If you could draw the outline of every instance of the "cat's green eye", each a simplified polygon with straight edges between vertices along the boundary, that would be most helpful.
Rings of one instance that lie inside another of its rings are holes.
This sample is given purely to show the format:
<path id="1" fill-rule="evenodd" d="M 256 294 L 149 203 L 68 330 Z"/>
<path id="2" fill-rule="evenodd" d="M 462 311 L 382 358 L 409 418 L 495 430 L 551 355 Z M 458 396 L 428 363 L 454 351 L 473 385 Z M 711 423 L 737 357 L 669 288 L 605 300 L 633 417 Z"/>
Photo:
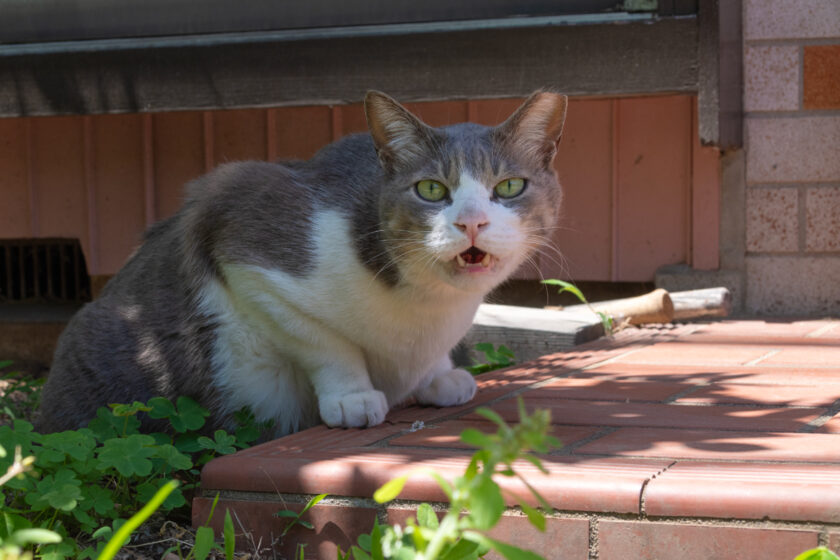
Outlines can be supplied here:
<path id="1" fill-rule="evenodd" d="M 521 178 L 510 178 L 498 183 L 494 188 L 495 194 L 501 198 L 512 198 L 521 194 L 525 187 L 526 181 Z"/>
<path id="2" fill-rule="evenodd" d="M 432 202 L 437 202 L 443 200 L 448 195 L 448 189 L 440 182 L 432 180 L 421 180 L 416 184 L 415 189 L 418 195 L 423 199 Z"/>

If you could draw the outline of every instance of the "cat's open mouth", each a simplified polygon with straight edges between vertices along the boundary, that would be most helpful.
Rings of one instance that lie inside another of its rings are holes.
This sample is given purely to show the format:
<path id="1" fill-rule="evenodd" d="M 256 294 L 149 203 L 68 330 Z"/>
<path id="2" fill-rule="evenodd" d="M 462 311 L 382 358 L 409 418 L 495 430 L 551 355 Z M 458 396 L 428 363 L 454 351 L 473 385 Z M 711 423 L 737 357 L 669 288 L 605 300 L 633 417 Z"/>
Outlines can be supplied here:
<path id="1" fill-rule="evenodd" d="M 483 269 L 489 267 L 492 261 L 491 255 L 474 246 L 457 255 L 455 259 L 460 268 L 469 270 L 476 269 Z"/>

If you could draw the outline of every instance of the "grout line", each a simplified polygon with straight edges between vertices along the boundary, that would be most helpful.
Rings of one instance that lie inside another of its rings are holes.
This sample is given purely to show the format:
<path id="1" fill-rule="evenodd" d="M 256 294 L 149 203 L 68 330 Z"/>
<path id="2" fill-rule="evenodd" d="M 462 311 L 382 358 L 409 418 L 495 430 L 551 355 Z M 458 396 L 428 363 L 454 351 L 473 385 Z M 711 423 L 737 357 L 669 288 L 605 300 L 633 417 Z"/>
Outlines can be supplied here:
<path id="1" fill-rule="evenodd" d="M 599 428 L 597 432 L 587 437 L 569 444 L 565 444 L 559 449 L 555 451 L 549 451 L 548 456 L 555 457 L 568 456 L 573 455 L 576 450 L 581 447 L 604 437 L 618 431 L 621 427 L 613 426 L 605 426 Z"/>
<path id="2" fill-rule="evenodd" d="M 588 560 L 599 560 L 599 517 L 595 515 L 588 517 L 589 527 L 588 535 L 589 539 Z"/>
<path id="3" fill-rule="evenodd" d="M 647 487 L 654 479 L 662 475 L 673 466 L 676 465 L 678 461 L 674 460 L 672 462 L 643 481 L 640 492 L 639 501 L 639 514 L 642 518 L 646 518 L 647 516 L 645 505 Z"/>
<path id="4" fill-rule="evenodd" d="M 798 433 L 812 433 L 824 425 L 833 418 L 840 412 L 840 399 L 839 399 L 826 408 L 826 412 L 807 423 L 796 431 Z"/>
<path id="5" fill-rule="evenodd" d="M 835 329 L 839 323 L 832 321 L 827 323 L 825 325 L 812 332 L 805 335 L 805 338 L 821 338 L 825 334 Z"/>
<path id="6" fill-rule="evenodd" d="M 695 392 L 704 387 L 712 386 L 712 381 L 706 381 L 691 385 L 685 389 L 667 397 L 660 402 L 663 404 L 684 404 L 682 403 L 676 403 L 676 401 Z"/>
<path id="7" fill-rule="evenodd" d="M 782 349 L 773 349 L 763 355 L 756 358 L 743 364 L 745 366 L 752 366 L 760 364 L 761 362 L 774 356 L 780 353 Z"/>

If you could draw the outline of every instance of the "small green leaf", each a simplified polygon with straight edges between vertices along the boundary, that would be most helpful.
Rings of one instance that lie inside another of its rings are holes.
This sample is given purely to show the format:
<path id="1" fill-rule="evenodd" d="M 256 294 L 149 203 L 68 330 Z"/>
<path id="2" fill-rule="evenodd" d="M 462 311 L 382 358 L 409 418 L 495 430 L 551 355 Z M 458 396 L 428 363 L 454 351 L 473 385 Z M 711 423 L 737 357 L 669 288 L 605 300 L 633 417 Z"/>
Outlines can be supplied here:
<path id="1" fill-rule="evenodd" d="M 496 412 L 489 409 L 485 407 L 483 407 L 476 409 L 476 413 L 480 415 L 493 422 L 502 428 L 508 431 L 509 427 L 503 419 Z"/>
<path id="2" fill-rule="evenodd" d="M 135 401 L 131 404 L 120 404 L 116 403 L 107 405 L 112 409 L 112 412 L 115 416 L 122 417 L 135 415 L 139 412 L 149 412 L 152 408 L 141 402 Z"/>
<path id="3" fill-rule="evenodd" d="M 468 428 L 461 432 L 460 437 L 461 441 L 469 445 L 480 448 L 486 448 L 491 446 L 495 443 L 491 436 L 473 428 Z"/>
<path id="4" fill-rule="evenodd" d="M 372 560 L 370 555 L 366 552 L 357 546 L 352 546 L 351 550 L 354 560 Z"/>
<path id="5" fill-rule="evenodd" d="M 440 560 L 458 560 L 473 559 L 478 557 L 477 553 L 479 544 L 465 539 L 462 539 L 455 544 Z"/>
<path id="6" fill-rule="evenodd" d="M 7 367 L 13 364 L 13 361 L 9 360 L 2 360 L 4 361 L 0 361 L 0 369 L 6 368 Z"/>
<path id="7" fill-rule="evenodd" d="M 539 511 L 531 507 L 524 503 L 520 503 L 520 506 L 527 517 L 530 523 L 540 531 L 545 533 L 546 527 L 546 520 L 544 515 Z"/>
<path id="8" fill-rule="evenodd" d="M 196 530 L 195 543 L 193 551 L 194 557 L 197 560 L 206 560 L 213 545 L 214 541 L 214 532 L 210 527 L 202 526 Z"/>
<path id="9" fill-rule="evenodd" d="M 315 496 L 309 500 L 300 513 L 302 515 L 329 495 L 325 493 L 321 494 Z"/>
<path id="10" fill-rule="evenodd" d="M 480 475 L 475 478 L 471 486 L 469 494 L 469 504 L 470 516 L 474 523 L 475 527 L 481 530 L 489 530 L 498 522 L 505 509 L 505 504 L 499 487 L 488 475 Z"/>
<path id="11" fill-rule="evenodd" d="M 290 510 L 281 510 L 273 514 L 275 517 L 286 518 L 294 518 L 298 517 L 298 513 L 295 512 Z"/>
<path id="12" fill-rule="evenodd" d="M 155 443 L 153 437 L 143 434 L 133 434 L 125 438 L 116 438 L 105 441 L 97 454 L 100 464 L 98 468 L 101 472 L 114 467 L 122 476 L 146 476 L 151 473 L 153 465 L 149 458 L 156 456 L 156 450 L 152 447 Z"/>
<path id="13" fill-rule="evenodd" d="M 838 556 L 825 547 L 822 546 L 817 548 L 806 551 L 798 555 L 794 560 L 840 560 Z"/>
<path id="14" fill-rule="evenodd" d="M 62 541 L 62 537 L 58 534 L 49 530 L 41 528 L 29 528 L 16 531 L 10 536 L 9 540 L 21 547 L 31 544 L 39 544 L 58 543 Z"/>
<path id="15" fill-rule="evenodd" d="M 391 480 L 387 482 L 374 493 L 373 497 L 376 502 L 383 503 L 393 500 L 398 497 L 407 481 L 408 476 L 403 476 Z"/>
<path id="16" fill-rule="evenodd" d="M 232 560 L 234 556 L 235 544 L 235 533 L 230 511 L 226 509 L 224 520 L 223 530 L 224 548 L 226 560 Z"/>
<path id="17" fill-rule="evenodd" d="M 439 520 L 433 508 L 428 503 L 422 503 L 418 506 L 417 515 L 417 520 L 420 527 L 425 527 L 431 529 L 437 529 L 439 526 Z"/>
<path id="18" fill-rule="evenodd" d="M 552 285 L 560 287 L 558 293 L 562 293 L 567 291 L 571 293 L 577 297 L 582 303 L 588 303 L 585 297 L 581 291 L 573 284 L 561 280 L 555 279 L 548 279 L 541 282 L 547 285 Z"/>

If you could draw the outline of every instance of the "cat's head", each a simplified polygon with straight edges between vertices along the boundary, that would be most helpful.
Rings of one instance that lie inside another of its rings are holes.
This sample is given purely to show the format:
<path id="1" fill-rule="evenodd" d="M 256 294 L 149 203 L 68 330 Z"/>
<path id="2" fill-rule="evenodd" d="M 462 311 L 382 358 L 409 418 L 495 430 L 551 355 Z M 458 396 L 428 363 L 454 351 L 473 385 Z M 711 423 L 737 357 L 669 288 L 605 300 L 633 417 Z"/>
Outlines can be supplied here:
<path id="1" fill-rule="evenodd" d="M 567 104 L 567 96 L 546 92 L 536 92 L 505 122 L 495 128 L 467 123 L 438 128 L 429 127 L 387 95 L 370 91 L 364 101 L 368 124 L 387 181 L 380 198 L 380 220 L 386 247 L 399 268 L 401 277 L 413 284 L 439 281 L 468 292 L 485 293 L 503 281 L 521 265 L 537 247 L 547 242 L 561 202 L 561 192 L 552 163 L 562 131 Z"/>

